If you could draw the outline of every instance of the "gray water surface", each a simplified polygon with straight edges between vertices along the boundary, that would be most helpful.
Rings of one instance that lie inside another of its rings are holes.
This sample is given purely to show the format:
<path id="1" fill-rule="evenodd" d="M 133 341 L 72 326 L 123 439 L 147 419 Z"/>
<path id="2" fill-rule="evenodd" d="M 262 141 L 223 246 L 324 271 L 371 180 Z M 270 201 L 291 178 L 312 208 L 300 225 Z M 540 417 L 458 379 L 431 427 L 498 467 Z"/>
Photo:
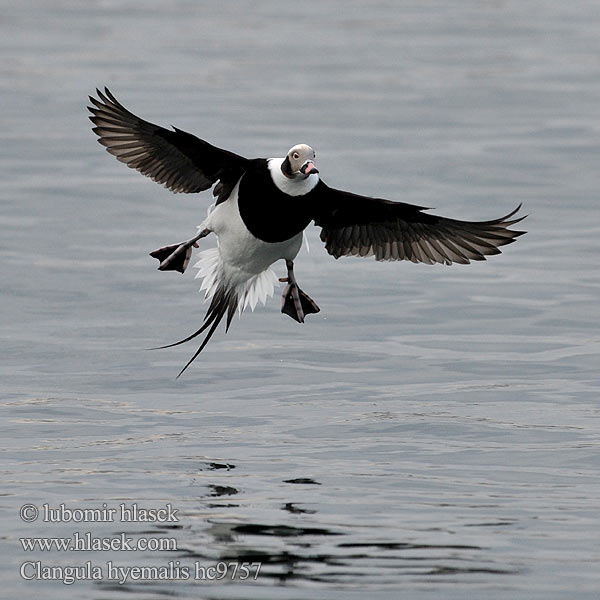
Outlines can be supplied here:
<path id="1" fill-rule="evenodd" d="M 233 599 L 426 598 L 597 598 L 600 589 L 598 368 L 600 364 L 599 252 L 600 15 L 595 2 L 220 2 L 106 0 L 93 2 L 6 2 L 0 20 L 2 123 L 0 134 L 2 255 L 1 472 L 2 592 L 9 598 L 229 598 Z M 197 345 L 151 352 L 144 349 L 178 340 L 198 328 L 205 310 L 193 273 L 159 273 L 148 251 L 191 236 L 211 201 L 210 195 L 175 195 L 115 161 L 96 142 L 87 119 L 86 96 L 105 83 L 132 111 L 149 120 L 182 128 L 246 156 L 281 156 L 298 141 L 313 145 L 322 177 L 332 186 L 436 208 L 437 214 L 473 220 L 497 218 L 523 202 L 528 234 L 485 263 L 447 267 L 329 258 L 312 226 L 295 267 L 301 285 L 322 308 L 301 326 L 279 313 L 279 296 L 233 323 L 226 337 L 221 329 L 183 378 L 174 379 Z M 21 521 L 18 508 L 27 503 L 75 508 L 175 507 L 177 523 Z M 126 567 L 261 562 L 258 580 L 110 580 L 107 562 Z M 70 537 L 76 532 L 109 539 L 122 534 L 176 540 L 172 551 L 23 551 L 20 537 Z M 103 580 L 72 583 L 22 578 L 18 570 L 25 561 L 53 566 L 100 566 Z"/>

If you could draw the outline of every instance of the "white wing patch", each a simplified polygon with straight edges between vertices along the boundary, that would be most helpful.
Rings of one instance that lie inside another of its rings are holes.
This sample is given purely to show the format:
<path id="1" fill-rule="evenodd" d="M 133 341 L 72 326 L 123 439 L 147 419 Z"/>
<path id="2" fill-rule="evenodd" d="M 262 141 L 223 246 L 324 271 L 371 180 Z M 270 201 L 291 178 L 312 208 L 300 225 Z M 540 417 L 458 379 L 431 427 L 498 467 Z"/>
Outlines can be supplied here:
<path id="1" fill-rule="evenodd" d="M 241 282 L 236 283 L 229 281 L 226 275 L 218 248 L 211 248 L 200 252 L 199 259 L 193 267 L 199 270 L 195 277 L 203 280 L 199 291 L 205 291 L 205 301 L 212 299 L 221 283 L 227 288 L 234 287 L 239 300 L 238 305 L 239 315 L 248 305 L 253 312 L 258 302 L 265 305 L 268 298 L 272 297 L 278 281 L 276 274 L 269 268 Z"/>

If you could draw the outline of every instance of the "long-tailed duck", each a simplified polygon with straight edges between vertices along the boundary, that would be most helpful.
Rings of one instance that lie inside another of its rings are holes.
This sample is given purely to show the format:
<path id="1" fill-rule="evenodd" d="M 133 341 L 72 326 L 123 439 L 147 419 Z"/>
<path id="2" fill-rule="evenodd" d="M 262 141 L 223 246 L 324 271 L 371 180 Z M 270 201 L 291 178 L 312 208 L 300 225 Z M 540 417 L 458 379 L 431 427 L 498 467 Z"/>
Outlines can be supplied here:
<path id="1" fill-rule="evenodd" d="M 188 337 L 165 348 L 186 342 L 208 330 L 204 341 L 178 375 L 183 373 L 204 348 L 225 315 L 227 330 L 236 311 L 240 313 L 248 306 L 253 310 L 258 301 L 264 302 L 272 296 L 277 279 L 270 267 L 281 258 L 286 262 L 287 276 L 279 280 L 286 283 L 280 310 L 302 324 L 307 314 L 320 312 L 319 306 L 298 286 L 294 273 L 294 260 L 300 249 L 305 228 L 313 221 L 321 230 L 320 236 L 328 253 L 337 259 L 342 256 L 374 256 L 377 261 L 409 260 L 415 263 L 467 264 L 472 260 L 485 260 L 485 256 L 500 253 L 499 247 L 510 243 L 525 232 L 507 229 L 525 217 L 511 219 L 521 206 L 500 219 L 480 222 L 460 221 L 424 213 L 425 207 L 358 195 L 329 187 L 320 177 L 315 164 L 315 151 L 306 144 L 294 145 L 284 158 L 247 158 L 220 148 L 177 128 L 172 131 L 143 120 L 126 110 L 106 87 L 104 93 L 96 89 L 99 100 L 90 96 L 93 128 L 103 146 L 119 160 L 174 192 L 197 193 L 212 187 L 216 201 L 195 236 L 183 242 L 159 248 L 149 254 L 160 261 L 159 270 L 185 272 L 197 241 L 213 232 L 217 236 L 218 246 L 201 252 L 196 266 L 203 281 L 201 288 L 210 304 L 202 326 Z"/>

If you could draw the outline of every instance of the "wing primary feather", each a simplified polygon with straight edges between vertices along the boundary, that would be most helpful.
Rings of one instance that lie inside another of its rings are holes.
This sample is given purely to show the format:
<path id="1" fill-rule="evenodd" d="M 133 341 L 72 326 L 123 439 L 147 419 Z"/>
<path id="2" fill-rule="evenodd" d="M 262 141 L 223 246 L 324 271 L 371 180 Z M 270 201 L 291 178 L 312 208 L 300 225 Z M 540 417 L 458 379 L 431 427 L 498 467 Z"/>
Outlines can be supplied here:
<path id="1" fill-rule="evenodd" d="M 472 260 L 484 260 L 486 256 L 500 253 L 499 247 L 510 243 L 526 232 L 507 229 L 526 217 L 512 218 L 520 210 L 521 204 L 503 217 L 487 221 L 471 222 L 451 219 L 422 212 L 424 207 L 359 195 L 328 187 L 322 180 L 318 184 L 314 223 L 321 228 L 321 238 L 326 244 L 327 251 L 336 258 L 346 255 L 366 256 L 374 254 L 376 260 L 407 260 L 429 264 L 441 263 L 447 265 L 455 262 L 467 264 Z"/>
<path id="2" fill-rule="evenodd" d="M 247 159 L 232 152 L 216 147 L 201 139 L 180 129 L 169 130 L 138 117 L 122 106 L 106 86 L 103 91 L 96 89 L 97 98 L 90 96 L 90 120 L 96 125 L 92 129 L 105 149 L 120 161 L 174 192 L 196 193 L 208 189 L 219 181 L 219 201 L 225 200 L 250 163 Z"/>

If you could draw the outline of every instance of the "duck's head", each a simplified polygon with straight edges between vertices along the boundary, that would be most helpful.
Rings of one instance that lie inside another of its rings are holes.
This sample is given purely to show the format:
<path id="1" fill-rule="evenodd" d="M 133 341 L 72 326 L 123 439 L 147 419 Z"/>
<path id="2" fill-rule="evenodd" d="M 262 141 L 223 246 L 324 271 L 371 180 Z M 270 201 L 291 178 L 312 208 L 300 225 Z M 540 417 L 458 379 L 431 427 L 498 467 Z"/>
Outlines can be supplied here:
<path id="1" fill-rule="evenodd" d="M 292 147 L 289 151 L 281 166 L 282 171 L 285 176 L 291 179 L 304 179 L 313 174 L 319 173 L 314 163 L 315 157 L 315 152 L 311 147 L 305 144 L 299 144 Z"/>

